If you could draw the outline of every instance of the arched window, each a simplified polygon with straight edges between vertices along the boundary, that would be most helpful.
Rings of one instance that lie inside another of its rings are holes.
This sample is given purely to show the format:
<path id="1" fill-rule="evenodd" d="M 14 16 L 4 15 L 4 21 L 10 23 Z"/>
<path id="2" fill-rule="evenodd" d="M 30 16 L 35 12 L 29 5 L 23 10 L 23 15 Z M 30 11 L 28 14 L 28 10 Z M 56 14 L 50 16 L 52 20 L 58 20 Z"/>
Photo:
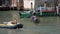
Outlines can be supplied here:
<path id="1" fill-rule="evenodd" d="M 7 7 L 8 6 L 12 5 L 11 4 L 11 0 L 1 0 L 3 1 L 0 0 L 1 3 L 2 1 L 2 5 Z"/>

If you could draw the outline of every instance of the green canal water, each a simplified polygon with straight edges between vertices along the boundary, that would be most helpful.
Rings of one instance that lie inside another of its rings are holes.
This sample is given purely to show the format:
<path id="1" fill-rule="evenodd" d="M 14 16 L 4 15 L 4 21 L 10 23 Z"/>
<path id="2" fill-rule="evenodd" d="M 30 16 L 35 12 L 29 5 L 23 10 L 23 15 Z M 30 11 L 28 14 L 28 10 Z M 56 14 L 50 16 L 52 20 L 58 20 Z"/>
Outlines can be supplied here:
<path id="1" fill-rule="evenodd" d="M 7 20 L 7 22 L 13 20 L 15 17 L 18 21 L 19 22 L 20 22 L 24 24 L 24 28 L 22 30 L 20 29 L 4 29 L 0 28 L 0 34 L 60 34 L 60 17 L 40 17 L 39 20 L 40 18 L 40 23 L 37 24 L 30 21 L 32 20 L 29 18 L 20 18 L 19 13 L 20 12 L 14 11 L 0 11 L 0 23 L 6 22 Z"/>

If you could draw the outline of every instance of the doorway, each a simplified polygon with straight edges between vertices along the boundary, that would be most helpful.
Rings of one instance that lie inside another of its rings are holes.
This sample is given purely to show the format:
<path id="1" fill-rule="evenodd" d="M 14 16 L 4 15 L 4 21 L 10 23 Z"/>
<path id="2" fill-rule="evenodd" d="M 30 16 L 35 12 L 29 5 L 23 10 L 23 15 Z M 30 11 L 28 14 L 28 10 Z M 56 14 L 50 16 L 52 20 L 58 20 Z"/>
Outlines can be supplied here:
<path id="1" fill-rule="evenodd" d="M 2 6 L 2 0 L 0 0 L 0 6 Z"/>

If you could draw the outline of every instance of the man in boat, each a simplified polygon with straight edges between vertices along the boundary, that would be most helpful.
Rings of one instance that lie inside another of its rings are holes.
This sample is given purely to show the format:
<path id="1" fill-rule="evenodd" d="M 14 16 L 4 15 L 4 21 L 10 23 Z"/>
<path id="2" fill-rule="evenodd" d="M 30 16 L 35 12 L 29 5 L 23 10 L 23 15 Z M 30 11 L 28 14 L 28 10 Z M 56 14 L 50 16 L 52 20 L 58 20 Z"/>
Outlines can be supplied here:
<path id="1" fill-rule="evenodd" d="M 39 20 L 37 16 L 36 17 L 36 13 L 33 13 L 32 17 L 31 18 L 34 23 L 39 23 Z"/>
<path id="2" fill-rule="evenodd" d="M 12 21 L 11 24 L 17 24 L 17 20 L 16 19 Z"/>
<path id="3" fill-rule="evenodd" d="M 32 21 L 34 22 L 36 19 L 35 12 L 31 17 Z"/>

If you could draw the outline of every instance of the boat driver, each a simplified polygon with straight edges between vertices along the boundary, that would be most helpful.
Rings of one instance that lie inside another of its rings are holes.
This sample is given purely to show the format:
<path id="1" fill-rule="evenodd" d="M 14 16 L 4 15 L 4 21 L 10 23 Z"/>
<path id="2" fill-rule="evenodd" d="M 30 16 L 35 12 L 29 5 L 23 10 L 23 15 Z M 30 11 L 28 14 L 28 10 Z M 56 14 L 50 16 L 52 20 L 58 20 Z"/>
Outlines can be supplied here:
<path id="1" fill-rule="evenodd" d="M 16 19 L 12 21 L 11 24 L 17 24 L 17 20 Z"/>

